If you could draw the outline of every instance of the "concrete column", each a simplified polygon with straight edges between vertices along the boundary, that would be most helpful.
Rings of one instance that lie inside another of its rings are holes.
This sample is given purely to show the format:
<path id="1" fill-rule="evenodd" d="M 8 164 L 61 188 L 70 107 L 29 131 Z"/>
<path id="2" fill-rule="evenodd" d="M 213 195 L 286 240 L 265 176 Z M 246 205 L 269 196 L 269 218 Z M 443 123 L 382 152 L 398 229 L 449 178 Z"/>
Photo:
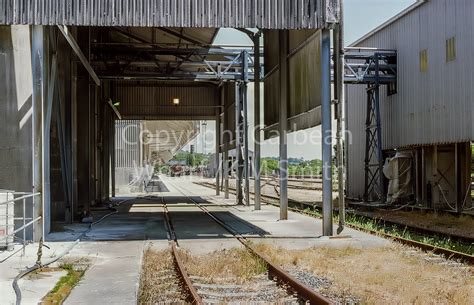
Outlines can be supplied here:
<path id="1" fill-rule="evenodd" d="M 322 171 L 323 189 L 323 236 L 333 236 L 332 215 L 332 150 L 331 111 L 331 97 L 330 54 L 330 31 L 326 29 L 321 31 L 322 32 L 321 60 L 322 70 L 321 82 L 322 94 L 321 98 L 322 100 L 321 110 L 322 118 L 322 163 L 323 167 Z"/>
<path id="2" fill-rule="evenodd" d="M 260 176 L 261 160 L 261 150 L 260 143 L 261 139 L 260 120 L 260 56 L 260 35 L 258 32 L 254 37 L 254 105 L 254 118 L 255 124 L 254 137 L 254 180 L 254 210 L 261 210 L 261 180 Z"/>
<path id="3" fill-rule="evenodd" d="M 49 71 L 49 60 L 48 33 L 45 27 L 41 26 L 31 26 L 32 67 L 33 81 L 32 106 L 32 124 L 33 128 L 32 132 L 33 150 L 33 192 L 41 192 L 41 196 L 35 198 L 34 207 L 34 218 L 42 215 L 41 226 L 35 225 L 33 239 L 37 241 L 45 234 L 49 233 L 50 229 L 50 173 L 49 150 L 51 107 L 52 98 L 51 94 L 54 93 L 54 87 L 48 89 Z"/>
<path id="4" fill-rule="evenodd" d="M 221 167 L 220 156 L 221 136 L 221 111 L 219 107 L 218 113 L 216 117 L 216 137 L 215 160 L 217 168 L 216 169 L 215 180 L 216 178 L 216 195 L 220 195 L 220 171 Z"/>
<path id="5" fill-rule="evenodd" d="M 288 169 L 287 146 L 287 137 L 288 113 L 287 115 L 288 107 L 288 62 L 287 58 L 288 54 L 288 30 L 279 30 L 280 52 L 279 56 L 280 68 L 279 70 L 280 74 L 280 102 L 279 125 L 279 150 L 280 158 L 279 162 L 280 198 L 280 220 L 288 220 L 288 194 L 287 190 L 288 182 Z"/>

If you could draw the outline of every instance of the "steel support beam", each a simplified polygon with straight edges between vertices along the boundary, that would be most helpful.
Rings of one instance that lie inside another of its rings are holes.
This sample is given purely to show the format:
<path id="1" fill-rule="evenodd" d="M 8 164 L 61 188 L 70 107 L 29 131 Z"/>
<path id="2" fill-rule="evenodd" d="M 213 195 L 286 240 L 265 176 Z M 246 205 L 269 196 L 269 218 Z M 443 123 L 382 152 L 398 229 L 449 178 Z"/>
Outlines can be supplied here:
<path id="1" fill-rule="evenodd" d="M 223 159 L 224 159 L 223 165 L 224 185 L 224 197 L 225 199 L 229 199 L 229 160 L 228 147 L 227 140 L 224 146 L 224 155 Z"/>
<path id="2" fill-rule="evenodd" d="M 336 159 L 337 163 L 338 185 L 338 205 L 339 225 L 337 231 L 338 235 L 344 230 L 345 220 L 345 200 L 344 187 L 345 183 L 344 166 L 344 153 L 343 130 L 343 111 L 345 102 L 344 89 L 344 45 L 343 20 L 342 16 L 339 22 L 336 26 L 333 32 L 334 52 L 334 78 L 335 82 L 334 89 L 334 97 L 336 101 L 335 106 L 335 118 L 337 122 L 336 133 L 336 141 L 337 152 Z M 340 14 L 343 12 L 342 6 L 344 1 L 342 0 L 340 2 L 341 7 Z"/>
<path id="3" fill-rule="evenodd" d="M 455 182 L 456 204 L 455 203 L 456 212 L 460 214 L 462 211 L 463 191 L 463 187 L 461 187 L 462 183 L 461 176 L 462 169 L 460 168 L 459 153 L 459 144 L 455 142 L 454 147 L 455 171 Z"/>
<path id="4" fill-rule="evenodd" d="M 216 195 L 220 195 L 220 171 L 222 167 L 220 157 L 221 151 L 220 153 L 221 137 L 221 114 L 219 109 L 218 112 L 216 116 L 216 135 L 215 160 L 217 168 L 216 169 L 215 178 L 216 182 L 216 186 L 215 191 L 216 189 Z"/>
<path id="5" fill-rule="evenodd" d="M 248 109 L 248 95 L 247 97 L 248 89 L 248 69 L 249 55 L 247 51 L 242 51 L 242 63 L 243 77 L 243 81 L 241 85 L 241 92 L 243 108 L 242 114 L 243 120 L 243 127 L 244 149 L 244 166 L 245 188 L 244 186 L 245 194 L 245 203 L 248 207 L 250 204 L 250 174 L 249 151 L 249 142 Z"/>
<path id="6" fill-rule="evenodd" d="M 116 186 L 115 171 L 116 167 L 115 158 L 115 118 L 112 116 L 110 124 L 110 144 L 109 149 L 110 167 L 110 173 L 111 177 L 110 181 L 111 185 L 111 197 L 115 197 L 115 192 Z"/>
<path id="7" fill-rule="evenodd" d="M 84 54 L 75 40 L 70 33 L 68 28 L 64 25 L 58 25 L 58 27 L 61 32 L 83 65 L 88 72 L 92 79 L 93 79 L 97 86 L 100 86 L 101 83 L 99 78 L 92 67 Z"/>
<path id="8" fill-rule="evenodd" d="M 280 50 L 279 57 L 280 67 L 279 71 L 280 75 L 280 96 L 279 131 L 279 171 L 280 193 L 280 220 L 288 220 L 288 171 L 287 145 L 288 105 L 288 58 L 287 60 L 289 44 L 287 30 L 279 30 Z"/>
<path id="9" fill-rule="evenodd" d="M 236 200 L 238 205 L 242 205 L 243 203 L 242 181 L 243 173 L 243 169 L 242 146 L 243 146 L 242 139 L 243 128 L 242 119 L 242 100 L 240 86 L 239 84 L 235 84 L 235 91 L 236 89 L 235 96 L 236 99 L 235 104 L 235 113 L 236 117 L 235 121 L 236 127 L 236 172 Z"/>
<path id="10" fill-rule="evenodd" d="M 323 190 L 322 194 L 323 204 L 323 236 L 333 236 L 332 211 L 332 135 L 331 122 L 332 118 L 331 113 L 331 72 L 330 61 L 331 63 L 330 52 L 331 47 L 330 38 L 330 31 L 326 29 L 322 31 L 321 60 L 322 71 L 321 82 L 322 93 L 321 100 L 321 108 L 322 122 L 321 126 L 322 130 L 322 178 Z"/>
<path id="11" fill-rule="evenodd" d="M 260 73 L 261 75 L 260 66 L 260 32 L 259 32 L 253 36 L 255 54 L 254 55 L 254 120 L 254 180 L 254 210 L 261 210 L 261 179 L 260 175 L 261 163 L 261 147 L 260 143 L 261 139 L 260 102 Z"/>

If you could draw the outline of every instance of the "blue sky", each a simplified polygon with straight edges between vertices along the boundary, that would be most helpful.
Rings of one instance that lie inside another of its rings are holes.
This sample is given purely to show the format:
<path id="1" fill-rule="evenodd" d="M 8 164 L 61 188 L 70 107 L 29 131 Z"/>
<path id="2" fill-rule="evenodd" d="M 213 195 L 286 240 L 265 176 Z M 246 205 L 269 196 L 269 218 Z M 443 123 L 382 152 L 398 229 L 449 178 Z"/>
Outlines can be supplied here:
<path id="1" fill-rule="evenodd" d="M 345 38 L 346 44 L 350 44 L 415 2 L 415 0 L 344 0 L 345 10 Z M 291 157 L 310 159 L 321 158 L 321 148 L 319 144 L 298 144 L 301 140 L 301 131 L 300 134 L 296 133 L 290 134 L 288 140 L 288 156 Z M 245 44 L 247 45 L 251 43 L 247 36 L 236 30 L 230 29 L 222 29 L 216 37 L 215 44 L 226 45 Z M 268 141 L 262 145 L 262 156 L 278 156 L 278 145 L 276 141 L 272 143 Z M 206 149 L 207 152 L 214 151 L 214 145 L 210 139 L 215 127 L 214 122 L 209 122 L 207 129 L 208 133 Z M 249 109 L 253 109 L 253 87 L 249 86 Z M 192 144 L 196 144 L 200 153 L 202 145 L 201 141 L 203 137 L 199 136 Z M 309 133 L 320 128 L 316 127 L 303 132 Z M 248 118 L 252 127 L 253 117 Z"/>

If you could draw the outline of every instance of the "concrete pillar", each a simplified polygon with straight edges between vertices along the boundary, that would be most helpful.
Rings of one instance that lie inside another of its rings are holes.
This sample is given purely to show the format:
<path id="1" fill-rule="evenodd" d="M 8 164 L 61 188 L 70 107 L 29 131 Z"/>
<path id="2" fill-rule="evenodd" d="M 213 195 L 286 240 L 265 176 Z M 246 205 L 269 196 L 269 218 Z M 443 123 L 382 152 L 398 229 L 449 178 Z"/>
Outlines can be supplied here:
<path id="1" fill-rule="evenodd" d="M 331 78 L 330 73 L 331 69 L 330 64 L 330 31 L 326 29 L 322 31 L 321 61 L 322 69 L 321 83 L 322 93 L 321 99 L 322 131 L 322 163 L 323 167 L 322 171 L 323 189 L 323 236 L 333 236 L 332 215 L 332 154 L 331 107 Z"/>
<path id="2" fill-rule="evenodd" d="M 45 156 L 48 152 L 46 147 L 49 142 L 49 134 L 47 136 L 45 131 L 48 107 L 47 103 L 48 95 L 48 58 L 49 53 L 48 44 L 48 34 L 44 26 L 31 26 L 32 67 L 33 81 L 32 106 L 32 114 L 33 128 L 32 132 L 33 146 L 33 192 L 41 192 L 41 196 L 35 198 L 34 205 L 35 206 L 33 218 L 42 217 L 40 226 L 35 226 L 33 238 L 37 241 L 45 234 L 49 232 L 50 223 L 49 210 L 50 201 L 48 176 L 44 174 L 49 171 L 49 155 Z M 45 134 L 48 139 L 45 139 Z"/>
<path id="3" fill-rule="evenodd" d="M 288 62 L 287 58 L 288 54 L 288 30 L 279 30 L 280 52 L 279 56 L 280 66 L 280 102 L 279 125 L 279 157 L 280 201 L 280 220 L 288 220 L 288 194 L 287 190 L 288 182 L 288 168 L 287 147 L 288 103 Z"/>
<path id="4" fill-rule="evenodd" d="M 254 105 L 254 122 L 255 127 L 254 142 L 254 180 L 254 210 L 261 210 L 261 180 L 260 176 L 261 160 L 261 150 L 260 143 L 261 139 L 260 120 L 260 35 L 258 32 L 254 37 Z"/>

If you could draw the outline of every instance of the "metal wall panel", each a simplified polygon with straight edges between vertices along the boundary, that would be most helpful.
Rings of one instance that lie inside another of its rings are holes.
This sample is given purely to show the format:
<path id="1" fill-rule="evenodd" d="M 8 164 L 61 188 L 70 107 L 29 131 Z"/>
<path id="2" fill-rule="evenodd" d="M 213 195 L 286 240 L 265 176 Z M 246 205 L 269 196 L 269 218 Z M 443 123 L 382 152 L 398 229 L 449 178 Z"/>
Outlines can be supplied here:
<path id="1" fill-rule="evenodd" d="M 118 168 L 136 168 L 141 166 L 140 150 L 141 144 L 140 138 L 141 130 L 141 125 L 140 121 L 136 120 L 120 120 L 115 122 L 115 166 Z"/>
<path id="2" fill-rule="evenodd" d="M 112 87 L 112 98 L 114 102 L 120 102 L 119 111 L 124 119 L 159 120 L 194 120 L 215 119 L 217 108 L 220 104 L 218 87 L 214 85 L 207 85 L 203 83 L 194 82 L 194 85 L 188 82 L 184 83 L 178 82 L 174 84 L 167 82 L 151 82 L 139 83 L 133 82 L 122 81 L 114 83 Z M 180 103 L 177 107 L 172 104 L 174 98 L 180 98 Z"/>
<path id="3" fill-rule="evenodd" d="M 321 122 L 321 62 L 321 31 L 308 31 L 287 31 L 289 44 L 289 54 L 287 55 L 288 65 L 288 78 L 289 82 L 288 95 L 288 131 L 291 132 L 306 129 L 319 125 Z M 279 116 L 280 91 L 274 89 L 280 87 L 280 79 L 278 43 L 278 31 L 271 31 L 265 31 L 265 71 L 269 71 L 265 77 L 264 122 L 266 127 L 265 134 L 265 138 L 269 138 L 278 134 L 272 131 L 278 130 Z"/>
<path id="4" fill-rule="evenodd" d="M 331 22 L 337 21 L 338 15 L 338 0 L 209 0 L 56 0 L 2 0 L 0 4 L 0 24 L 25 24 L 48 25 L 56 24 L 106 26 L 147 26 L 180 27 L 208 27 L 263 28 L 285 28 L 289 29 L 310 28 L 321 28 L 325 26 L 324 18 Z"/>
<path id="5" fill-rule="evenodd" d="M 392 96 L 387 96 L 385 87 L 381 92 L 382 144 L 384 149 L 390 149 L 422 145 L 427 145 L 474 141 L 474 58 L 471 53 L 474 48 L 474 22 L 472 17 L 474 13 L 474 2 L 469 0 L 430 0 L 409 13 L 368 37 L 358 42 L 355 46 L 394 49 L 398 50 L 398 93 Z M 365 131 L 366 91 L 362 85 L 348 85 L 347 127 L 352 136 L 352 143 L 348 147 L 348 196 L 358 196 L 363 193 L 363 183 L 360 178 L 363 171 L 365 148 Z M 456 60 L 446 63 L 446 54 L 445 43 L 447 39 L 456 36 Z M 419 53 L 425 49 L 428 53 L 428 72 L 420 72 Z"/>

